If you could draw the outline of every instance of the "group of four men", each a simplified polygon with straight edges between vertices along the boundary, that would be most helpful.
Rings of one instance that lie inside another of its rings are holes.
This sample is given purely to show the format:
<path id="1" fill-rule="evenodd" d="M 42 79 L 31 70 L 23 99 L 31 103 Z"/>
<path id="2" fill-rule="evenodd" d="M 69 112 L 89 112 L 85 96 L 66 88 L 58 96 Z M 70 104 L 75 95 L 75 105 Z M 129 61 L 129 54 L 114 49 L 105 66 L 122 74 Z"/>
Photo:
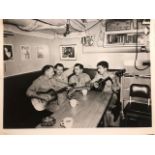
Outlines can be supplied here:
<path id="1" fill-rule="evenodd" d="M 84 73 L 84 67 L 83 65 L 79 63 L 75 64 L 73 68 L 70 68 L 66 70 L 65 69 L 63 65 L 64 64 L 58 63 L 54 66 L 50 65 L 47 65 L 42 68 L 42 75 L 35 80 L 33 81 L 32 85 L 28 88 L 26 93 L 28 97 L 35 98 L 39 98 L 43 100 L 48 101 L 51 99 L 51 95 L 47 93 L 46 95 L 46 91 L 47 92 L 51 89 L 55 90 L 56 92 L 66 87 L 68 91 L 61 93 L 58 94 L 58 105 L 60 105 L 64 103 L 66 98 L 70 91 L 70 90 L 74 90 L 71 88 L 78 88 L 87 87 L 84 89 L 88 89 L 93 88 L 97 90 L 99 87 L 99 80 L 105 80 L 104 87 L 102 91 L 103 92 L 113 92 L 117 94 L 120 88 L 119 80 L 115 75 L 115 74 L 109 72 L 108 70 L 109 66 L 108 62 L 104 61 L 102 61 L 97 64 L 97 71 L 95 76 L 92 80 L 90 77 L 87 73 Z M 33 105 L 36 110 L 41 111 L 46 109 L 47 107 L 46 103 L 43 104 L 42 102 L 38 103 L 38 101 L 35 105 L 35 102 Z M 58 108 L 55 108 L 54 104 L 52 105 L 53 109 L 53 111 Z M 44 94 L 40 94 L 37 92 L 44 92 Z"/>

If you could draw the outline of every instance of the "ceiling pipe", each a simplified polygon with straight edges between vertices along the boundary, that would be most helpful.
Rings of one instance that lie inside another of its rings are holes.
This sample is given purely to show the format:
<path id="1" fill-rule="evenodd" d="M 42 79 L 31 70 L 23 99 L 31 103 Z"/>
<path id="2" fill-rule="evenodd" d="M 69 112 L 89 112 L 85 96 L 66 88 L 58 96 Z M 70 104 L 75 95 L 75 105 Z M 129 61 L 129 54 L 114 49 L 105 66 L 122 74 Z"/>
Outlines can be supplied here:
<path id="1" fill-rule="evenodd" d="M 36 20 L 49 25 L 54 26 L 63 26 L 67 23 L 67 19 L 34 19 Z"/>
<path id="2" fill-rule="evenodd" d="M 55 26 L 58 30 L 58 28 L 62 28 L 63 27 L 64 28 L 67 23 L 67 21 L 62 25 L 63 24 L 59 25 L 57 24 L 55 25 L 45 21 L 46 20 L 35 19 L 33 20 L 40 22 L 38 23 L 42 23 L 50 26 L 54 28 Z"/>
<path id="3" fill-rule="evenodd" d="M 4 23 L 9 24 L 21 26 L 25 27 L 30 25 L 34 24 L 35 21 L 34 21 L 30 19 L 4 19 Z"/>
<path id="4" fill-rule="evenodd" d="M 84 28 L 86 27 L 85 24 L 82 23 L 81 20 L 76 19 L 74 20 L 78 23 Z"/>
<path id="5" fill-rule="evenodd" d="M 57 30 L 61 29 L 65 29 L 65 25 L 61 26 L 55 26 L 51 24 L 43 22 L 38 20 L 26 19 L 5 19 L 4 22 L 5 24 L 9 24 L 17 26 L 19 29 L 27 31 L 41 30 L 44 29 L 57 29 Z"/>

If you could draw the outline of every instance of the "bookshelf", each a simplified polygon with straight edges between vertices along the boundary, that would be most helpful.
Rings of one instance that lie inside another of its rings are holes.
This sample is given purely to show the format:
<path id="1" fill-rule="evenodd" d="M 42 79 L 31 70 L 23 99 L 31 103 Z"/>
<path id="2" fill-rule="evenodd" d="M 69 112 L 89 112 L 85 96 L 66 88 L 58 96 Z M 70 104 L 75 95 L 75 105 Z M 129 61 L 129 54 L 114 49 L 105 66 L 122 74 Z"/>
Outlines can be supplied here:
<path id="1" fill-rule="evenodd" d="M 125 46 L 129 47 L 136 46 L 143 46 L 145 43 L 145 38 L 144 29 L 139 29 L 141 30 L 130 30 L 114 31 L 109 31 L 105 32 L 104 46 L 107 47 Z"/>

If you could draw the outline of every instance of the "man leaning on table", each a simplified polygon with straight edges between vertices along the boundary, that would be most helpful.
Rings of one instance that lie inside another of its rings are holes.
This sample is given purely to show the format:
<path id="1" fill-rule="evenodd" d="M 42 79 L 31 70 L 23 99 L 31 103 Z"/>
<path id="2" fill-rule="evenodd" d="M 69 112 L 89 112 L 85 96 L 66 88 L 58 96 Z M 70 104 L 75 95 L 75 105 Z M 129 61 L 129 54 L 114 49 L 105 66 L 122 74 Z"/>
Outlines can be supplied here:
<path id="1" fill-rule="evenodd" d="M 84 68 L 84 66 L 82 64 L 78 63 L 74 65 L 74 75 L 70 77 L 72 78 L 69 79 L 69 84 L 72 84 L 70 85 L 74 84 L 76 88 L 77 87 L 85 87 L 87 84 L 88 83 L 91 81 L 90 76 L 86 73 L 83 72 Z"/>
<path id="2" fill-rule="evenodd" d="M 84 66 L 82 64 L 78 63 L 77 62 L 74 66 L 74 68 L 73 73 L 74 73 L 69 79 L 69 86 L 70 84 L 73 88 L 74 89 L 70 89 L 68 95 L 69 99 L 75 92 L 79 91 L 83 91 L 81 90 L 85 89 L 89 90 L 90 89 L 89 85 L 91 80 L 89 75 L 88 74 L 83 72 L 84 68 Z"/>

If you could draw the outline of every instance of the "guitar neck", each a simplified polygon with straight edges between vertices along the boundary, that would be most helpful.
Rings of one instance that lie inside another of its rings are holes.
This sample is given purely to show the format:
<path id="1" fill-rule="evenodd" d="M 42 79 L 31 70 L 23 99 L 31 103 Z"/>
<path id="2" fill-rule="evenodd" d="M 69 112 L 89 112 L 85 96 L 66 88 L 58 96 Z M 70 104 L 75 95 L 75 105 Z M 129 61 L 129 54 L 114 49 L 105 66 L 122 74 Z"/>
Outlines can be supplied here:
<path id="1" fill-rule="evenodd" d="M 64 87 L 56 91 L 57 94 L 62 92 L 66 90 L 68 87 Z"/>
<path id="2" fill-rule="evenodd" d="M 88 86 L 82 86 L 80 87 L 75 87 L 72 89 L 79 90 L 91 88 Z"/>

